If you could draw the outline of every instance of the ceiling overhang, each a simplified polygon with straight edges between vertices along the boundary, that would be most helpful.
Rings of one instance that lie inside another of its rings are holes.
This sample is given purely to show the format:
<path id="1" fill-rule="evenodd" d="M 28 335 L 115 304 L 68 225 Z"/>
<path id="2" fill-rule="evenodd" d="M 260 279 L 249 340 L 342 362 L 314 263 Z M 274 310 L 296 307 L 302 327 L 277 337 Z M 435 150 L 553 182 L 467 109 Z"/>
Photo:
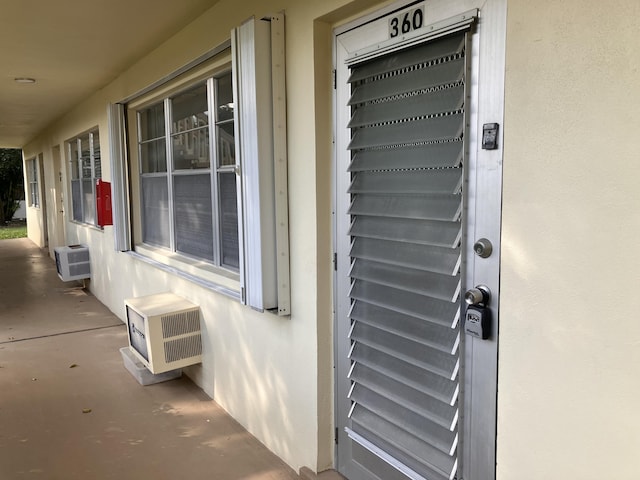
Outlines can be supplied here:
<path id="1" fill-rule="evenodd" d="M 91 94 L 109 83 L 130 66 L 215 4 L 218 0 L 83 0 L 44 1 L 39 0 L 0 0 L 0 10 L 3 14 L 3 27 L 0 31 L 0 117 L 0 147 L 22 147 L 50 124 Z M 16 81 L 16 78 L 31 78 L 36 82 Z"/>

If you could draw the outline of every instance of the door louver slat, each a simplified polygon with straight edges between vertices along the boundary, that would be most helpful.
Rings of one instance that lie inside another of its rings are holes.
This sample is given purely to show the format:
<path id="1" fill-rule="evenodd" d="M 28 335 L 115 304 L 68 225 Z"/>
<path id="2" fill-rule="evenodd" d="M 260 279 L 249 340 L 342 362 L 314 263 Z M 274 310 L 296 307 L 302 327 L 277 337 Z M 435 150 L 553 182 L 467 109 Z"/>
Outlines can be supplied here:
<path id="1" fill-rule="evenodd" d="M 360 215 L 354 221 L 349 233 L 353 237 L 364 237 L 412 243 L 454 248 L 460 243 L 461 225 L 457 222 L 445 222 L 417 219 L 390 218 L 366 216 Z"/>
<path id="2" fill-rule="evenodd" d="M 417 366 L 448 379 L 453 380 L 457 375 L 459 364 L 457 356 L 442 352 L 427 345 L 406 339 L 369 326 L 361 322 L 357 322 L 350 336 L 353 341 L 359 342 Z"/>
<path id="3" fill-rule="evenodd" d="M 349 128 L 373 125 L 408 119 L 415 117 L 423 117 L 433 115 L 442 112 L 457 111 L 462 107 L 464 96 L 464 87 L 460 84 L 442 91 L 429 92 L 408 97 L 396 102 L 386 102 L 367 105 L 356 111 L 349 124 Z"/>
<path id="4" fill-rule="evenodd" d="M 397 358 L 369 347 L 363 344 L 356 344 L 350 357 L 354 362 L 354 368 L 361 364 L 369 367 L 400 382 L 452 406 L 457 402 L 458 390 L 458 384 L 456 380 L 451 380 L 420 368 Z"/>
<path id="5" fill-rule="evenodd" d="M 450 472 L 456 467 L 456 459 L 441 451 L 419 438 L 399 428 L 391 422 L 363 408 L 353 410 L 351 417 L 355 432 L 360 433 L 377 445 L 388 451 L 393 451 L 396 458 L 405 460 L 405 464 L 422 473 L 424 478 L 431 480 L 434 472 L 438 474 L 439 478 L 451 478 Z M 384 438 L 375 432 L 386 432 Z"/>
<path id="6" fill-rule="evenodd" d="M 446 38 L 441 41 L 426 44 L 423 48 L 417 49 L 409 49 L 401 52 L 393 56 L 386 56 L 366 63 L 353 71 L 348 81 L 350 83 L 392 72 L 395 72 L 418 64 L 430 62 L 451 56 L 461 54 L 464 45 L 462 36 L 452 36 Z"/>
<path id="7" fill-rule="evenodd" d="M 413 244 L 403 245 L 399 242 L 362 238 L 355 238 L 350 254 L 354 258 L 358 258 L 377 261 L 383 263 L 411 268 L 416 268 L 448 275 L 458 275 L 461 258 L 459 249 L 451 249 L 426 245 L 417 245 Z"/>
<path id="8" fill-rule="evenodd" d="M 460 279 L 456 276 L 451 276 L 418 269 L 407 268 L 371 261 L 362 261 L 355 259 L 350 273 L 351 277 L 412 292 L 447 301 L 454 302 L 458 299 L 460 291 Z"/>
<path id="9" fill-rule="evenodd" d="M 438 88 L 442 88 L 462 81 L 465 64 L 463 58 L 449 62 L 438 64 L 429 68 L 422 68 L 380 79 L 374 82 L 365 82 L 356 87 L 348 105 L 355 105 L 360 103 L 392 97 L 399 98 L 414 92 L 420 92 Z"/>
<path id="10" fill-rule="evenodd" d="M 462 133 L 463 126 L 461 113 L 455 113 L 445 116 L 422 119 L 414 121 L 401 122 L 378 126 L 374 126 L 356 130 L 349 145 L 350 150 L 366 148 L 383 147 L 394 145 L 416 145 L 429 142 L 438 142 L 452 141 L 460 137 Z"/>
<path id="11" fill-rule="evenodd" d="M 401 404 L 451 432 L 457 420 L 457 409 L 450 405 L 391 378 L 361 364 L 357 364 L 351 374 L 351 379 L 358 382 L 356 385 L 361 385 L 373 391 L 378 392 L 396 403 Z"/>
<path id="12" fill-rule="evenodd" d="M 406 407 L 407 400 L 402 398 L 402 404 L 396 403 L 384 396 L 379 395 L 358 382 L 351 394 L 352 400 L 356 402 L 358 408 L 364 408 L 397 425 L 405 431 L 426 441 L 444 453 L 451 454 L 456 446 L 457 434 L 447 428 L 437 424 L 422 415 Z"/>
<path id="13" fill-rule="evenodd" d="M 448 354 L 454 354 L 458 348 L 459 338 L 459 332 L 451 327 L 427 322 L 421 319 L 360 302 L 357 302 L 349 317 L 359 322 L 402 337 L 419 342 Z"/>
<path id="14" fill-rule="evenodd" d="M 462 183 L 462 168 L 442 169 L 425 171 L 417 170 L 384 171 L 368 172 L 355 173 L 348 193 L 365 193 L 414 194 L 454 194 L 460 191 Z M 393 155 L 392 150 L 388 154 Z"/>
<path id="15" fill-rule="evenodd" d="M 393 155 L 386 149 L 355 151 L 348 170 L 352 172 L 361 171 L 369 171 L 391 169 L 412 169 L 446 167 L 455 167 L 461 165 L 463 152 L 463 144 L 461 140 L 442 143 L 408 146 L 394 147 Z"/>
<path id="16" fill-rule="evenodd" d="M 460 283 L 464 166 L 465 33 L 460 33 L 353 66 L 350 79 L 352 94 L 349 104 L 352 108 L 350 149 L 352 154 L 350 195 L 351 281 L 350 299 L 351 383 L 350 437 L 373 452 L 380 451 L 401 463 L 400 471 L 415 479 L 452 479 L 457 471 L 458 405 L 460 356 Z"/>
<path id="17" fill-rule="evenodd" d="M 457 325 L 460 314 L 460 305 L 456 302 L 444 301 L 415 293 L 362 281 L 356 279 L 351 291 L 351 297 L 356 300 L 360 300 L 373 305 L 377 305 L 391 310 L 428 319 L 453 328 Z"/>
<path id="18" fill-rule="evenodd" d="M 456 221 L 460 218 L 462 206 L 460 195 L 434 195 L 424 196 L 402 195 L 372 195 L 360 194 L 354 201 L 349 210 L 350 215 L 363 215 L 385 217 L 407 218 L 429 220 L 439 220 Z"/>

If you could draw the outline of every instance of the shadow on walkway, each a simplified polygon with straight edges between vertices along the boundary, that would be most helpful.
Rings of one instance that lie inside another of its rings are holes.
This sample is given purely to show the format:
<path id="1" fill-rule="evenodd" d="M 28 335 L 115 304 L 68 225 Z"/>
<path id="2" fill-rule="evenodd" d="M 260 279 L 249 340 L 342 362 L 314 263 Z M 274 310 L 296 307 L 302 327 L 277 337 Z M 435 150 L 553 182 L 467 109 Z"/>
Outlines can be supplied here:
<path id="1" fill-rule="evenodd" d="M 240 426 L 186 377 L 156 385 L 140 386 L 124 367 L 119 349 L 127 344 L 126 329 L 120 320 L 77 283 L 62 283 L 57 277 L 53 261 L 27 239 L 0 241 L 0 432 L 0 479 L 93 480 L 257 479 L 292 480 L 300 477 Z"/>

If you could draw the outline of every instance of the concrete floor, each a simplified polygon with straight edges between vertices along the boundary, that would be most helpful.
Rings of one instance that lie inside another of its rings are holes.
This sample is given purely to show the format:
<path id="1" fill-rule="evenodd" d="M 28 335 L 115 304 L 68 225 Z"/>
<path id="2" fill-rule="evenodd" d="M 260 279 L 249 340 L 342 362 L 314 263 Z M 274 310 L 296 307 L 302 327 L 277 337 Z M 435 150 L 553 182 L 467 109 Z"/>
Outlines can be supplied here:
<path id="1" fill-rule="evenodd" d="M 27 239 L 0 240 L 0 419 L 0 479 L 91 480 L 116 479 L 120 480 L 233 479 L 298 480 L 299 476 L 248 433 L 187 378 L 142 387 L 124 367 L 119 349 L 127 344 L 126 329 L 120 320 L 75 282 L 63 283 L 57 277 L 53 261 Z"/>

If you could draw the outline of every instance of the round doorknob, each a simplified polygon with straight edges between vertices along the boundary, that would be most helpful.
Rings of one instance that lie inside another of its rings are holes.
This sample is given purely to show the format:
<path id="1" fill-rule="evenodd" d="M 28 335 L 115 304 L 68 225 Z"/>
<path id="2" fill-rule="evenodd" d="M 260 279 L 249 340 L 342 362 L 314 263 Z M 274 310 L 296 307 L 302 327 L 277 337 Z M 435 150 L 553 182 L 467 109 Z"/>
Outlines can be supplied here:
<path id="1" fill-rule="evenodd" d="M 465 302 L 469 305 L 488 305 L 490 298 L 490 290 L 485 285 L 479 285 L 474 288 L 469 289 L 465 293 Z"/>

